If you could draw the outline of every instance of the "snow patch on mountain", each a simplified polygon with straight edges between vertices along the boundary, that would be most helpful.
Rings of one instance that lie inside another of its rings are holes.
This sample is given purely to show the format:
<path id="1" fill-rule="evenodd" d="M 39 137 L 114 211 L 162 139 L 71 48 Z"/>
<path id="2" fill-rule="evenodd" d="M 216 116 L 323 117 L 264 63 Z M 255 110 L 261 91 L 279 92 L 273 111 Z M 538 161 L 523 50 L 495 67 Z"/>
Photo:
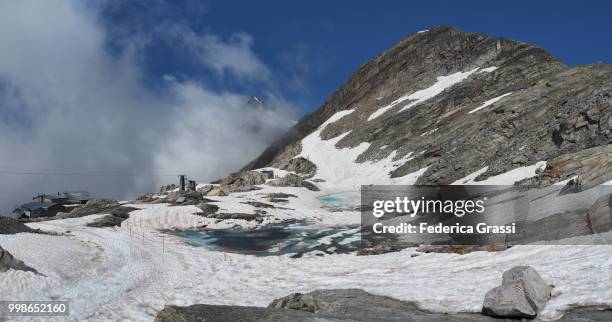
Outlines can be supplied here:
<path id="1" fill-rule="evenodd" d="M 499 96 L 486 101 L 483 104 L 467 113 L 470 114 L 471 114 L 483 109 L 497 102 L 503 98 L 507 96 L 512 94 L 512 92 L 510 92 Z"/>
<path id="2" fill-rule="evenodd" d="M 370 148 L 371 143 L 364 142 L 353 148 L 337 148 L 336 144 L 351 132 L 349 131 L 329 140 L 323 140 L 320 136 L 321 131 L 328 125 L 350 114 L 353 110 L 339 111 L 331 117 L 315 131 L 301 141 L 302 151 L 297 157 L 303 157 L 314 163 L 318 167 L 314 179 L 325 180 L 318 185 L 324 188 L 339 190 L 345 189 L 352 190 L 357 189 L 364 184 L 414 184 L 427 168 L 423 168 L 419 170 L 402 177 L 390 178 L 390 172 L 412 158 L 410 153 L 400 159 L 396 159 L 397 151 L 393 151 L 384 159 L 377 161 L 369 161 L 361 163 L 356 162 L 357 157 Z"/>
<path id="3" fill-rule="evenodd" d="M 488 72 L 495 70 L 495 66 L 482 69 L 476 68 L 466 72 L 459 72 L 445 76 L 441 76 L 437 77 L 437 81 L 431 86 L 425 89 L 417 91 L 411 94 L 400 97 L 385 107 L 380 108 L 369 116 L 368 121 L 370 121 L 382 115 L 388 110 L 405 101 L 414 101 L 399 110 L 398 113 L 408 109 L 432 98 L 443 92 L 445 90 L 466 79 L 473 74 L 480 70 L 480 72 Z"/>
<path id="4" fill-rule="evenodd" d="M 489 177 L 487 179 L 479 181 L 475 181 L 476 178 L 487 171 L 489 167 L 485 167 L 470 174 L 452 183 L 452 185 L 511 185 L 518 181 L 532 177 L 536 175 L 536 170 L 546 167 L 546 161 L 541 161 L 532 165 L 516 168 L 501 174 Z"/>

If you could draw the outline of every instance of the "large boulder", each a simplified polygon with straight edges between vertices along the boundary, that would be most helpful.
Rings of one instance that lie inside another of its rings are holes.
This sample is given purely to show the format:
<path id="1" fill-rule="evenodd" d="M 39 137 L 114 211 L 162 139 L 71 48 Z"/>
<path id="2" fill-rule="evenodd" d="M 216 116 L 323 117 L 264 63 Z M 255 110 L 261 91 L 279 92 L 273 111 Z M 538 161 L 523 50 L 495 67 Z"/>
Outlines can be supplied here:
<path id="1" fill-rule="evenodd" d="M 39 274 L 36 270 L 28 266 L 21 261 L 13 257 L 9 252 L 5 250 L 0 247 L 0 272 L 5 272 L 11 269 L 17 270 L 28 271 L 33 272 Z"/>
<path id="2" fill-rule="evenodd" d="M 503 273 L 502 278 L 502 285 L 494 288 L 487 293 L 484 300 L 483 309 L 483 314 L 495 317 L 512 318 L 535 318 L 545 305 L 550 298 L 551 294 L 552 286 L 545 282 L 535 269 L 529 266 L 517 266 Z"/>
<path id="3" fill-rule="evenodd" d="M 301 157 L 296 157 L 291 159 L 285 164 L 281 168 L 281 169 L 294 172 L 308 178 L 313 177 L 316 172 L 316 165 L 309 160 L 305 158 Z"/>
<path id="4" fill-rule="evenodd" d="M 587 217 L 589 225 L 593 233 L 603 233 L 612 230 L 612 193 L 607 195 L 603 196 L 596 200 L 589 210 Z"/>
<path id="5" fill-rule="evenodd" d="M 138 208 L 122 206 L 112 209 L 109 214 L 97 219 L 92 222 L 87 224 L 87 226 L 92 227 L 99 228 L 108 227 L 121 226 L 121 223 L 129 218 L 129 213 L 132 211 L 139 210 Z"/>
<path id="6" fill-rule="evenodd" d="M 260 189 L 255 186 L 266 183 L 266 178 L 264 174 L 260 172 L 256 171 L 244 171 L 236 173 L 232 174 L 225 178 L 220 181 L 219 184 L 221 189 L 228 193 L 235 192 L 242 192 Z"/>

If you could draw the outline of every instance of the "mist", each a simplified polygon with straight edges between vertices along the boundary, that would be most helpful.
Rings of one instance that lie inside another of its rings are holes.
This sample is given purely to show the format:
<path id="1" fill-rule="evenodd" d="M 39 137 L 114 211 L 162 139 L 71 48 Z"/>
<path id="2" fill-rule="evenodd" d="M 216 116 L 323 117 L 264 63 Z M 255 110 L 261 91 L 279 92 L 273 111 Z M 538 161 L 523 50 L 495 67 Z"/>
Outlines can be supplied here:
<path id="1" fill-rule="evenodd" d="M 238 169 L 254 158 L 293 124 L 295 108 L 272 90 L 264 94 L 266 109 L 247 105 L 248 96 L 225 91 L 215 91 L 197 80 L 166 75 L 157 87 L 147 86 L 139 52 L 146 39 L 134 37 L 120 54 L 111 54 L 104 44 L 108 33 L 98 22 L 96 8 L 74 1 L 19 1 L 0 2 L 0 137 L 0 213 L 9 213 L 15 205 L 29 201 L 38 192 L 53 193 L 70 190 L 86 190 L 96 196 L 124 199 L 155 190 L 162 184 L 177 182 L 175 175 L 184 174 L 201 182 L 216 179 Z M 228 39 L 209 33 L 202 36 L 180 25 L 167 35 L 179 44 L 220 77 L 233 77 L 249 82 L 271 82 L 273 72 L 260 60 L 254 50 L 255 40 L 246 33 L 238 33 Z M 85 175 L 15 175 L 6 172 L 76 173 Z"/>

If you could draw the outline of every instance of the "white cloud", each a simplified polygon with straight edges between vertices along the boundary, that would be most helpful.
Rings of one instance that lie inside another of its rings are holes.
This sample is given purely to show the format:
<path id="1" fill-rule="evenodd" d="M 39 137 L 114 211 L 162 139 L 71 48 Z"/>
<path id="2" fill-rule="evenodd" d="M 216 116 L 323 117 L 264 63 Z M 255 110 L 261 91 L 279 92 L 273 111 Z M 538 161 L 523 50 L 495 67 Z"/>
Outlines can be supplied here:
<path id="1" fill-rule="evenodd" d="M 225 40 L 218 36 L 213 34 L 198 35 L 192 30 L 183 26 L 175 26 L 171 27 L 167 27 L 168 34 L 172 34 L 175 38 L 180 40 L 184 46 L 188 48 L 200 63 L 222 76 L 229 74 L 239 79 L 251 81 L 268 81 L 271 73 L 269 69 L 260 59 L 253 50 L 254 42 L 252 36 L 246 33 L 235 33 Z"/>
<path id="2" fill-rule="evenodd" d="M 119 58 L 108 54 L 104 46 L 106 32 L 96 22 L 96 14 L 75 1 L 16 1 L 0 1 L 0 118 L 0 171 L 37 171 L 146 174 L 185 173 L 201 180 L 214 179 L 245 164 L 291 124 L 288 104 L 273 97 L 275 113 L 250 110 L 245 97 L 229 93 L 215 93 L 195 82 L 173 80 L 165 82 L 169 90 L 161 95 L 142 85 L 143 73 L 129 50 Z M 118 197 L 132 196 L 136 193 L 153 190 L 161 182 L 176 179 L 146 176 L 140 177 L 62 177 L 10 176 L 0 175 L 0 212 L 5 212 L 19 201 L 26 201 L 33 193 L 86 189 L 101 196 Z M 257 79 L 254 75 L 270 72 L 251 52 L 252 39 L 244 36 L 224 42 L 210 35 L 203 38 L 211 44 L 205 55 L 210 63 L 220 62 L 220 71 Z M 248 49 L 246 54 L 239 54 L 240 49 Z"/>

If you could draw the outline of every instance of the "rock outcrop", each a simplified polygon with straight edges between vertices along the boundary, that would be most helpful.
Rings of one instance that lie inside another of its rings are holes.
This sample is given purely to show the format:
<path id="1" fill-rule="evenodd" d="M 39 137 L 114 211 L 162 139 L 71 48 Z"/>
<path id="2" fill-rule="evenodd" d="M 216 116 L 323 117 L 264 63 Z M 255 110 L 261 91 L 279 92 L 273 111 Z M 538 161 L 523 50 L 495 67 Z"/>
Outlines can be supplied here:
<path id="1" fill-rule="evenodd" d="M 109 214 L 105 215 L 105 216 L 93 221 L 86 226 L 99 228 L 108 227 L 121 226 L 121 223 L 129 218 L 129 213 L 132 211 L 138 210 L 138 208 L 122 206 L 119 206 L 109 211 Z"/>
<path id="2" fill-rule="evenodd" d="M 158 314 L 155 321 L 159 322 L 182 321 L 340 321 L 362 321 L 375 322 L 382 321 L 431 322 L 477 322 L 481 321 L 494 322 L 505 321 L 501 319 L 495 319 L 477 314 L 462 313 L 458 314 L 449 314 L 428 312 L 418 308 L 414 303 L 371 294 L 359 289 L 332 289 L 328 290 L 317 290 L 306 294 L 296 293 L 273 301 L 267 308 L 256 307 L 208 305 L 201 304 L 184 307 L 171 306 L 167 307 Z"/>
<path id="3" fill-rule="evenodd" d="M 304 187 L 312 191 L 319 191 L 319 188 L 314 184 L 306 180 L 302 176 L 290 173 L 281 178 L 273 180 L 266 184 L 273 186 L 290 187 Z"/>
<path id="4" fill-rule="evenodd" d="M 510 318 L 535 318 L 550 298 L 551 294 L 552 286 L 545 282 L 534 268 L 527 266 L 517 266 L 503 273 L 501 286 L 496 287 L 488 292 L 485 297 L 483 307 L 483 314 L 495 317 Z"/>
<path id="5" fill-rule="evenodd" d="M 0 272 L 5 272 L 10 269 L 26 271 L 33 272 L 39 274 L 36 270 L 30 267 L 21 261 L 15 258 L 7 251 L 0 247 Z"/>
<path id="6" fill-rule="evenodd" d="M 15 219 L 7 217 L 0 216 L 0 234 L 5 234 L 28 233 L 37 233 L 41 231 L 30 228 L 23 223 Z"/>
<path id="7" fill-rule="evenodd" d="M 258 189 L 256 185 L 264 184 L 266 181 L 265 175 L 260 172 L 256 171 L 241 171 L 243 172 L 234 173 L 223 179 L 219 183 L 219 188 L 227 193 L 236 192 L 242 192 L 254 190 Z"/>
<path id="8" fill-rule="evenodd" d="M 66 218 L 75 218 L 82 217 L 95 214 L 107 214 L 111 211 L 121 206 L 117 200 L 111 199 L 91 199 L 84 205 L 73 210 L 69 213 L 60 215 L 57 217 Z"/>

